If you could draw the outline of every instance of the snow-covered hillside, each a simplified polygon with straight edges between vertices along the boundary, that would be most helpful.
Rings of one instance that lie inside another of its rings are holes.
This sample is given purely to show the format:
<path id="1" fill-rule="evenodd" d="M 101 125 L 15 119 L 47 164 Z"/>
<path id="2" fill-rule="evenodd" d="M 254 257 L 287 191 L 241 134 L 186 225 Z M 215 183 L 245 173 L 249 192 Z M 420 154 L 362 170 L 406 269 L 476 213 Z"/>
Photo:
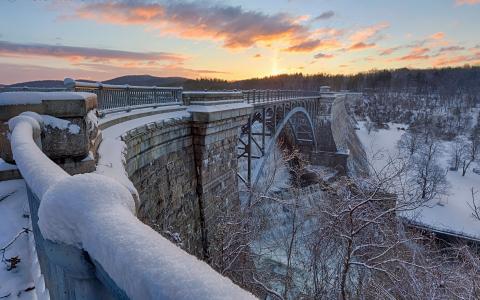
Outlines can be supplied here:
<path id="1" fill-rule="evenodd" d="M 448 171 L 448 162 L 449 158 L 448 151 L 451 142 L 442 141 L 442 146 L 443 150 L 439 159 L 441 165 L 447 173 L 446 178 L 449 185 L 448 194 L 440 199 L 435 199 L 431 201 L 424 206 L 413 211 L 404 214 L 404 216 L 425 226 L 434 228 L 436 230 L 454 234 L 466 235 L 473 238 L 480 239 L 480 221 L 476 220 L 472 215 L 472 211 L 469 205 L 472 201 L 471 192 L 472 187 L 475 191 L 480 191 L 480 175 L 475 174 L 472 167 L 468 170 L 465 176 L 462 176 L 461 171 Z M 398 129 L 408 127 L 403 124 L 399 124 L 389 123 L 389 129 L 381 129 L 368 131 L 366 122 L 360 122 L 360 129 L 357 133 L 366 150 L 372 168 L 380 170 L 387 164 L 390 159 L 398 157 L 399 153 L 396 146 L 401 137 L 406 131 Z"/>

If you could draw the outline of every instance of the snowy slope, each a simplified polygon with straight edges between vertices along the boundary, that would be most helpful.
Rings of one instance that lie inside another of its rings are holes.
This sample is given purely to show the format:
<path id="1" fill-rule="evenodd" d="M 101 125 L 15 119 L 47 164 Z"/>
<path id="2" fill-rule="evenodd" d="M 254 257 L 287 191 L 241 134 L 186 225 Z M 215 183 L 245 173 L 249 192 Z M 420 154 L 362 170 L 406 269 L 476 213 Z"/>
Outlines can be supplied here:
<path id="1" fill-rule="evenodd" d="M 434 199 L 425 206 L 403 216 L 409 218 L 428 227 L 454 234 L 466 235 L 471 237 L 480 239 L 480 221 L 473 218 L 470 208 L 467 203 L 471 202 L 471 187 L 480 192 L 480 175 L 473 173 L 471 166 L 464 178 L 459 170 L 458 172 L 449 171 L 446 176 L 450 187 L 447 196 L 442 199 Z M 378 170 L 385 166 L 389 158 L 397 157 L 398 153 L 396 145 L 404 132 L 396 127 L 406 127 L 406 125 L 389 123 L 390 129 L 381 129 L 377 131 L 372 130 L 369 135 L 365 122 L 361 122 L 358 135 L 366 150 L 369 160 L 374 168 Z M 450 147 L 450 142 L 443 142 L 442 145 L 444 150 L 439 160 L 443 168 L 448 169 L 448 150 Z"/>
<path id="2" fill-rule="evenodd" d="M 25 184 L 23 180 L 14 180 L 10 181 L 4 181 L 0 182 L 0 248 L 5 247 L 24 228 L 30 228 L 29 212 Z M 35 290 L 25 291 L 27 289 L 35 286 L 33 280 L 31 273 L 31 263 L 29 243 L 29 237 L 24 232 L 11 246 L 6 249 L 5 258 L 10 258 L 18 255 L 21 260 L 17 267 L 7 272 L 7 266 L 2 262 L 0 266 L 0 299 L 36 299 Z M 9 297 L 4 297 L 10 295 Z"/>

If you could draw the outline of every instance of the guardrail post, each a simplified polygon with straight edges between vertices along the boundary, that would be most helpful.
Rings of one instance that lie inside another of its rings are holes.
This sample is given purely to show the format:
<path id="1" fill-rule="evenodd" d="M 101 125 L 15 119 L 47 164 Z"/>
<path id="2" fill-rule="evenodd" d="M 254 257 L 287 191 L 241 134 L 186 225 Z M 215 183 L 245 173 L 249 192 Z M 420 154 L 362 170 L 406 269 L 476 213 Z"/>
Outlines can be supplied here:
<path id="1" fill-rule="evenodd" d="M 130 100 L 131 93 L 129 85 L 127 83 L 126 88 L 126 93 L 125 93 L 126 95 L 124 101 L 125 99 L 124 106 L 124 107 L 128 107 L 131 101 Z M 129 111 L 128 108 L 127 111 Z"/>
<path id="2" fill-rule="evenodd" d="M 154 103 L 158 103 L 158 90 L 156 86 L 154 86 Z"/>
<path id="3" fill-rule="evenodd" d="M 98 85 L 98 89 L 97 98 L 98 108 L 101 110 L 105 108 L 104 106 L 105 102 L 104 104 L 103 86 L 102 83 L 99 83 Z"/>
<path id="4" fill-rule="evenodd" d="M 178 89 L 176 93 L 177 93 L 177 101 L 181 103 L 182 105 L 183 103 L 183 89 Z"/>

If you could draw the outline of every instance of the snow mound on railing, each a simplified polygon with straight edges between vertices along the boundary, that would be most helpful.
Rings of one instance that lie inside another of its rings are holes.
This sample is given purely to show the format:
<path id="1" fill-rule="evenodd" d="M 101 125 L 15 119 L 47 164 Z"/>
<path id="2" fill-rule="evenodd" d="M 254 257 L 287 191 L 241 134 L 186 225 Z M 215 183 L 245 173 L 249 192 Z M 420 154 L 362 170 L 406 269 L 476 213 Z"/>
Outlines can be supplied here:
<path id="1" fill-rule="evenodd" d="M 0 105 L 33 104 L 41 104 L 43 100 L 83 100 L 93 96 L 95 94 L 83 92 L 5 92 L 0 94 Z"/>
<path id="2" fill-rule="evenodd" d="M 86 250 L 92 258 L 101 264 L 104 269 L 116 283 L 131 299 L 254 299 L 253 296 L 213 270 L 205 263 L 186 253 L 146 225 L 140 222 L 134 215 L 134 201 L 128 189 L 115 180 L 99 174 L 82 174 L 66 178 L 58 182 L 45 193 L 39 209 L 39 226 L 45 238 L 77 246 Z"/>
<path id="3" fill-rule="evenodd" d="M 51 185 L 69 175 L 64 170 L 54 163 L 39 149 L 38 144 L 40 144 L 41 125 L 38 120 L 42 119 L 40 115 L 32 112 L 26 112 L 9 120 L 8 124 L 9 128 L 12 133 L 10 138 L 13 155 L 17 166 L 21 171 L 23 177 L 29 186 L 40 199 Z"/>
<path id="4" fill-rule="evenodd" d="M 47 115 L 42 115 L 44 125 L 63 130 L 67 130 L 72 134 L 77 134 L 80 132 L 80 128 L 78 125 L 74 124 L 69 121 L 51 116 Z"/>

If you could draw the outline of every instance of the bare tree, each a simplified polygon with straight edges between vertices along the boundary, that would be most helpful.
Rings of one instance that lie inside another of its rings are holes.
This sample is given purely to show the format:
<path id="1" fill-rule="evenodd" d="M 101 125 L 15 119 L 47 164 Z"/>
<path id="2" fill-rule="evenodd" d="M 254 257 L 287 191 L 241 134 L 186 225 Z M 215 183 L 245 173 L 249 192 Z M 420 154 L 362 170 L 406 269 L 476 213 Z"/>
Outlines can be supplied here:
<path id="1" fill-rule="evenodd" d="M 465 137 L 461 136 L 457 136 L 452 142 L 449 151 L 450 157 L 450 161 L 451 169 L 455 171 L 457 171 L 459 168 L 461 164 L 464 151 L 466 142 Z"/>
<path id="2" fill-rule="evenodd" d="M 465 140 L 461 157 L 462 167 L 462 175 L 464 177 L 470 166 L 474 161 L 478 160 L 480 153 L 480 126 L 477 125 L 472 131 L 467 142 Z"/>
<path id="3" fill-rule="evenodd" d="M 477 203 L 480 201 L 478 198 L 477 200 L 478 189 L 476 192 L 472 186 L 471 191 L 471 202 L 469 203 L 467 203 L 471 209 L 472 211 L 472 216 L 476 219 L 480 221 L 480 203 Z"/>
<path id="4" fill-rule="evenodd" d="M 409 131 L 402 135 L 402 136 L 398 143 L 398 148 L 404 151 L 410 155 L 408 156 L 411 156 L 417 152 L 423 143 L 421 134 L 415 131 L 409 130 Z"/>
<path id="5" fill-rule="evenodd" d="M 438 163 L 438 156 L 441 150 L 440 145 L 435 139 L 428 139 L 427 143 L 421 147 L 417 154 L 412 157 L 412 163 L 413 173 L 411 177 L 411 182 L 417 185 L 419 193 L 418 197 L 424 202 L 431 200 L 446 192 L 448 185 L 446 179 L 446 171 L 441 168 Z"/>

